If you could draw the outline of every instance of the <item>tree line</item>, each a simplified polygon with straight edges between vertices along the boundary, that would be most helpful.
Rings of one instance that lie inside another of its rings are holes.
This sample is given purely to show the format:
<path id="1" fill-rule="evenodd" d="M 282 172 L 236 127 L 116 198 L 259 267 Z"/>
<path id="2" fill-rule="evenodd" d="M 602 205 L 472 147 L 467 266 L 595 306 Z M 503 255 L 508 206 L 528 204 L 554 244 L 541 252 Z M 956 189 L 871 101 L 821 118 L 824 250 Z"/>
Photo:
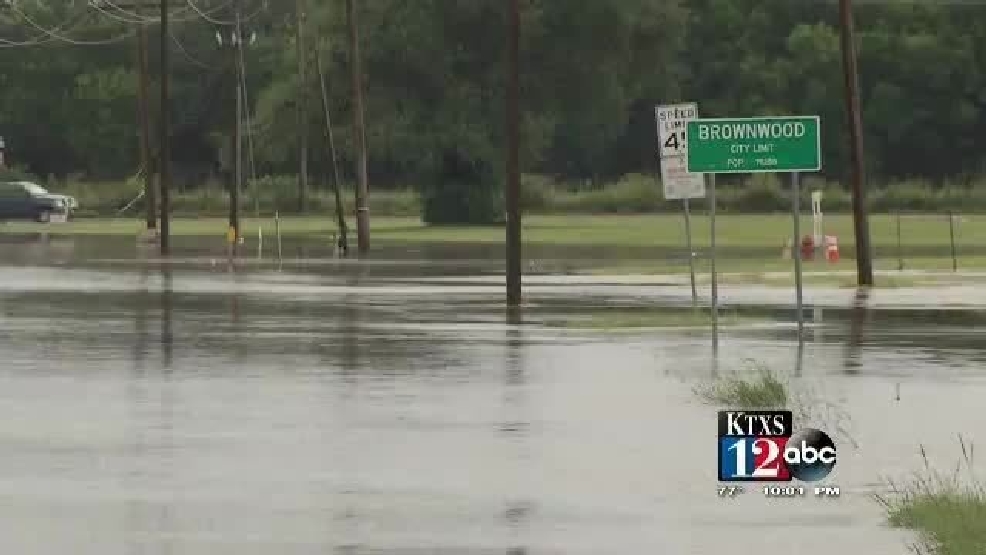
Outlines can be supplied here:
<path id="1" fill-rule="evenodd" d="M 523 2 L 521 41 L 522 170 L 595 186 L 630 173 L 653 173 L 656 169 L 655 104 L 698 101 L 701 116 L 820 115 L 822 124 L 823 177 L 839 181 L 847 171 L 849 157 L 836 2 L 809 0 L 593 0 L 530 0 Z M 505 127 L 506 9 L 502 0 L 376 0 L 358 3 L 371 189 L 428 182 L 450 150 L 498 170 L 502 165 Z M 133 29 L 140 24 L 155 38 L 154 12 L 122 7 L 122 0 L 96 10 L 81 3 L 16 3 L 0 9 L 0 135 L 6 139 L 8 159 L 35 174 L 110 179 L 133 175 L 139 165 L 136 102 L 138 79 Z M 871 181 L 919 177 L 937 182 L 971 179 L 986 167 L 986 5 L 972 3 L 858 2 L 856 16 L 867 169 Z M 246 3 L 244 26 L 257 37 L 244 53 L 251 165 L 257 175 L 296 174 L 300 135 L 306 135 L 313 182 L 328 182 L 332 169 L 321 99 L 323 80 L 313 68 L 320 57 L 340 169 L 345 179 L 353 180 L 355 160 L 350 71 L 343 1 L 307 0 L 306 18 L 296 18 L 294 2 L 263 2 Z M 176 179 L 184 188 L 229 172 L 235 81 L 228 53 L 216 45 L 216 22 L 229 16 L 220 0 L 175 1 L 171 52 L 173 156 Z M 150 41 L 151 92 L 160 73 L 157 40 Z M 296 109 L 303 98 L 308 114 L 300 123 Z M 472 169 L 488 181 L 497 178 L 485 168 Z M 156 96 L 152 93 L 151 122 L 156 129 Z"/>

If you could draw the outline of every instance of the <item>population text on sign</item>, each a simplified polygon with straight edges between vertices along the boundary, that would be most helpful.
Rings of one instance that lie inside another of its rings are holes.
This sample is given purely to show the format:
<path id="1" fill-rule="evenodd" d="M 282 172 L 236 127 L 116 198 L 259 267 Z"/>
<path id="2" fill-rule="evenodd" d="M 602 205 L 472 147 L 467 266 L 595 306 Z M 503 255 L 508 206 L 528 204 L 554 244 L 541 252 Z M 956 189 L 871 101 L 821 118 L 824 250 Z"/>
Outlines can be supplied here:
<path id="1" fill-rule="evenodd" d="M 806 172 L 819 171 L 821 167 L 820 136 L 820 122 L 818 116 L 798 116 L 794 117 L 772 117 L 729 119 L 695 119 L 687 123 L 688 150 L 687 155 L 687 171 L 694 173 L 754 173 L 777 172 Z"/>
<path id="2" fill-rule="evenodd" d="M 688 148 L 686 129 L 687 122 L 697 118 L 697 103 L 686 103 L 684 104 L 656 106 L 655 112 L 659 143 L 661 179 L 665 200 L 699 198 L 705 197 L 704 175 L 687 172 L 686 159 Z"/>

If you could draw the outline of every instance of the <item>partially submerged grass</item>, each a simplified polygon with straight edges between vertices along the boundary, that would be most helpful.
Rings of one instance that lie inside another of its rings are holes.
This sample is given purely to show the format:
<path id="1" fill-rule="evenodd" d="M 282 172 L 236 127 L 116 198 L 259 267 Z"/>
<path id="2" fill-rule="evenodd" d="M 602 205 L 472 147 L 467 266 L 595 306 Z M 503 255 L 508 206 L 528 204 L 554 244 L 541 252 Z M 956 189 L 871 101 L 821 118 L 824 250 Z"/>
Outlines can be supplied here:
<path id="1" fill-rule="evenodd" d="M 888 289 L 960 283 L 968 280 L 957 278 L 937 276 L 895 275 L 885 274 L 877 276 L 875 287 L 883 289 Z M 721 275 L 720 283 L 729 284 L 753 284 L 775 286 L 793 287 L 795 284 L 794 273 L 773 273 L 761 272 L 759 273 L 734 273 Z M 836 273 L 810 273 L 803 275 L 802 282 L 805 287 L 814 286 L 833 286 L 843 288 L 858 288 L 856 274 Z"/>
<path id="2" fill-rule="evenodd" d="M 973 472 L 973 445 L 959 437 L 963 457 L 950 474 L 933 470 L 923 445 L 920 450 L 924 463 L 924 472 L 903 483 L 890 482 L 890 495 L 877 496 L 877 501 L 886 509 L 890 525 L 916 530 L 920 535 L 920 543 L 913 547 L 916 553 L 944 555 L 980 555 L 986 552 L 986 489 Z"/>
<path id="3" fill-rule="evenodd" d="M 711 383 L 695 387 L 695 392 L 704 402 L 717 406 L 727 406 L 732 408 L 753 410 L 758 409 L 780 409 L 788 406 L 790 399 L 788 386 L 766 367 L 758 366 L 754 372 L 738 373 L 720 377 Z"/>
<path id="4" fill-rule="evenodd" d="M 622 330 L 648 328 L 683 328 L 711 326 L 711 313 L 706 309 L 664 310 L 633 310 L 609 309 L 577 315 L 563 319 L 548 320 L 546 324 L 551 326 L 578 329 L 609 330 Z M 734 325 L 753 318 L 729 311 L 724 311 L 719 314 L 718 322 L 720 326 Z"/>
<path id="5" fill-rule="evenodd" d="M 697 385 L 694 389 L 695 394 L 705 403 L 720 408 L 753 410 L 774 409 L 787 409 L 793 411 L 798 427 L 812 426 L 826 431 L 838 442 L 856 448 L 857 444 L 850 429 L 850 415 L 838 405 L 802 384 L 797 386 L 763 365 L 748 360 L 753 369 L 718 376 L 710 382 Z"/>

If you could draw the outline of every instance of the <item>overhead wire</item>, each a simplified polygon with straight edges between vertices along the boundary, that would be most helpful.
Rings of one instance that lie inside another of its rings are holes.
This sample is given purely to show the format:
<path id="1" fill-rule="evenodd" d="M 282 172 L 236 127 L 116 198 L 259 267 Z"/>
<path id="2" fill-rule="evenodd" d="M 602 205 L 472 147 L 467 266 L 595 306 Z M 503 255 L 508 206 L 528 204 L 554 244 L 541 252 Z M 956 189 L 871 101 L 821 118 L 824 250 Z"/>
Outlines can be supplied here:
<path id="1" fill-rule="evenodd" d="M 24 41 L 16 41 L 4 38 L 0 38 L 0 48 L 10 48 L 26 46 L 32 46 L 49 43 L 56 39 L 45 33 L 41 33 Z M 57 32 L 68 31 L 70 26 L 78 23 L 79 18 L 77 16 L 76 21 L 68 20 L 56 28 Z"/>
<path id="2" fill-rule="evenodd" d="M 103 2 L 98 2 L 91 0 L 86 4 L 109 18 L 125 23 L 132 24 L 138 24 L 145 25 L 154 21 L 144 17 L 139 14 L 129 12 L 121 9 L 107 0 Z M 104 9 L 99 4 L 104 4 L 115 8 L 131 17 L 131 19 L 126 18 Z"/>
<path id="3" fill-rule="evenodd" d="M 111 0 L 101 0 L 101 4 L 114 8 L 114 10 L 132 18 L 138 19 L 147 24 L 156 24 L 160 22 L 159 16 L 150 16 L 138 13 L 127 9 L 117 4 Z M 203 19 L 189 7 L 176 9 L 169 13 L 169 23 L 193 21 Z M 223 9 L 230 4 L 233 0 L 225 0 L 222 4 L 208 11 L 213 12 Z M 117 16 L 119 19 L 123 16 Z"/>
<path id="4" fill-rule="evenodd" d="M 221 10 L 219 8 L 213 9 L 209 14 L 198 6 L 194 0 L 186 0 L 186 3 L 204 20 L 215 25 L 231 26 L 237 24 L 237 20 L 227 21 L 216 19 L 211 14 Z M 248 22 L 267 9 L 267 0 L 264 0 L 257 9 L 246 17 L 238 17 L 239 23 Z M 232 2 L 226 2 L 223 6 L 227 6 Z"/>
<path id="5" fill-rule="evenodd" d="M 215 69 L 215 67 L 200 60 L 192 55 L 178 39 L 173 30 L 169 29 L 169 36 L 174 44 L 177 46 L 177 50 L 189 61 L 198 66 L 204 69 Z"/>
<path id="6" fill-rule="evenodd" d="M 124 34 L 112 38 L 92 41 L 73 39 L 43 26 L 39 24 L 22 10 L 16 6 L 16 2 L 9 2 L 7 6 L 30 25 L 55 40 L 79 46 L 90 46 L 111 44 L 125 40 L 135 34 L 133 29 Z"/>
<path id="7" fill-rule="evenodd" d="M 91 40 L 72 38 L 66 34 L 68 23 L 49 28 L 42 25 L 23 10 L 17 7 L 16 2 L 10 1 L 5 3 L 13 12 L 41 34 L 22 41 L 0 38 L 0 48 L 11 48 L 36 46 L 59 42 L 80 46 L 93 46 L 117 43 L 132 37 L 135 33 L 132 29 L 120 35 L 106 39 Z M 129 25 L 149 25 L 160 22 L 159 17 L 149 17 L 129 10 L 110 0 L 87 0 L 85 4 L 104 16 L 115 21 Z M 234 0 L 226 0 L 219 5 L 204 9 L 191 0 L 186 0 L 188 7 L 174 11 L 172 21 L 188 22 L 198 20 L 220 25 L 230 25 L 234 23 L 215 18 L 211 15 L 222 10 L 231 4 Z M 171 37 L 181 54 L 191 62 L 204 68 L 212 69 L 212 67 L 191 55 L 174 34 L 170 33 Z M 267 0 L 264 0 L 260 7 L 241 21 L 249 21 L 267 9 Z M 114 9 L 116 13 L 106 8 Z"/>

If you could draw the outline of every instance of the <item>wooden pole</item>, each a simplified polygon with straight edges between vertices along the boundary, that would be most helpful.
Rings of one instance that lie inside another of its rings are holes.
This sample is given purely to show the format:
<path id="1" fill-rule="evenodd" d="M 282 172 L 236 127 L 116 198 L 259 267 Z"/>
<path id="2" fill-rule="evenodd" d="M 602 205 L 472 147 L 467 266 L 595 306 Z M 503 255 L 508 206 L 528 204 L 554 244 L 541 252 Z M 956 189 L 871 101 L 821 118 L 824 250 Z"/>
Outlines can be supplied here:
<path id="1" fill-rule="evenodd" d="M 144 193 L 146 209 L 146 229 L 150 231 L 157 229 L 156 197 L 154 186 L 154 174 L 150 144 L 149 102 L 150 97 L 149 90 L 147 34 L 143 25 L 138 25 L 137 30 L 138 102 L 138 122 L 140 126 L 140 150 L 141 164 L 144 174 Z"/>
<path id="2" fill-rule="evenodd" d="M 169 190 L 170 184 L 170 155 L 169 94 L 168 88 L 169 84 L 168 0 L 161 0 L 160 6 L 161 40 L 160 65 L 161 78 L 160 91 L 160 120 L 159 124 L 160 132 L 159 176 L 160 196 L 160 252 L 163 257 L 170 254 Z"/>
<path id="3" fill-rule="evenodd" d="M 851 171 L 852 201 L 856 254 L 858 286 L 873 286 L 872 258 L 864 192 L 864 182 L 865 170 L 862 125 L 854 33 L 851 0 L 840 0 L 841 42 L 845 87 L 845 102 L 847 109 L 851 148 Z"/>
<path id="4" fill-rule="evenodd" d="M 316 50 L 316 66 L 319 78 L 322 105 L 325 121 L 325 127 L 328 140 L 333 171 L 333 190 L 334 194 L 338 229 L 340 234 L 338 246 L 345 255 L 348 251 L 348 233 L 340 187 L 341 186 L 330 113 L 328 93 L 326 87 L 321 55 L 321 50 Z"/>
<path id="5" fill-rule="evenodd" d="M 243 104 L 243 97 L 241 83 L 241 67 L 238 54 L 239 42 L 242 38 L 239 9 L 239 4 L 237 4 L 236 24 L 234 28 L 235 38 L 227 47 L 232 57 L 233 62 L 235 97 L 235 113 L 232 142 L 234 158 L 234 179 L 230 190 L 229 225 L 233 232 L 232 236 L 233 242 L 231 246 L 231 252 L 235 253 L 240 236 L 239 209 L 239 193 L 243 180 L 242 122 Z"/>
<path id="6" fill-rule="evenodd" d="M 304 32 L 306 21 L 305 5 L 304 0 L 296 0 L 296 41 L 298 64 L 297 70 L 299 80 L 297 102 L 298 133 L 299 141 L 298 212 L 303 214 L 306 210 L 308 185 L 308 119 L 307 62 L 305 38 Z"/>
<path id="7" fill-rule="evenodd" d="M 367 158 L 362 93 L 362 74 L 360 60 L 357 15 L 353 0 L 346 0 L 346 7 L 349 31 L 350 53 L 354 107 L 354 123 L 355 141 L 358 157 L 357 174 L 358 180 L 356 189 L 358 252 L 365 255 L 370 249 L 370 229 L 369 224 Z"/>
<path id="8" fill-rule="evenodd" d="M 519 39 L 519 0 L 510 0 L 509 8 L 508 57 L 508 73 L 506 99 L 507 160 L 506 165 L 507 178 L 505 199 L 506 203 L 506 291 L 508 307 L 518 307 L 521 303 L 522 292 L 521 275 L 521 224 L 520 201 L 519 148 Z"/>

